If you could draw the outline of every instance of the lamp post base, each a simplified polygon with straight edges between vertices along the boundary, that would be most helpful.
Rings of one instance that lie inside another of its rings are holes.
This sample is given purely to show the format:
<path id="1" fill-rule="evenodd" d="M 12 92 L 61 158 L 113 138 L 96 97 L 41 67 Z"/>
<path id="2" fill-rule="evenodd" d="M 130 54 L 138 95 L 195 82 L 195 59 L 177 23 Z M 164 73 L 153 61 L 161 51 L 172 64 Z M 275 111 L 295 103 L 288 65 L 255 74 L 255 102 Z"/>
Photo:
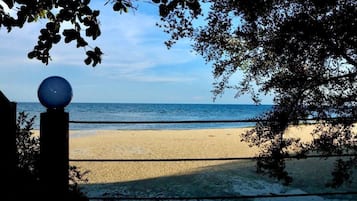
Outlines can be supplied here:
<path id="1" fill-rule="evenodd" d="M 52 197 L 59 197 L 65 201 L 68 195 L 69 175 L 69 144 L 68 140 L 69 130 L 69 114 L 63 110 L 48 110 L 47 112 L 41 113 L 40 128 L 40 181 L 42 186 L 43 194 L 49 195 Z"/>

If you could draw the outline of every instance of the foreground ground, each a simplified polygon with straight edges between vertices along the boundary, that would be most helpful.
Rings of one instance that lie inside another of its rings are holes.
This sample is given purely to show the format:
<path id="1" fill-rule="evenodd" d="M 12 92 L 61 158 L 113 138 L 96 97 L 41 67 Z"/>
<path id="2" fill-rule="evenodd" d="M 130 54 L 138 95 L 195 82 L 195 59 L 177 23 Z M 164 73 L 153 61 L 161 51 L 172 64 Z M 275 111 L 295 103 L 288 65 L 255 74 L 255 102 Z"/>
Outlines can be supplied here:
<path id="1" fill-rule="evenodd" d="M 241 160 L 223 161 L 156 162 L 72 162 L 71 164 L 78 166 L 82 171 L 89 170 L 88 178 L 89 183 L 80 185 L 89 197 L 169 197 L 178 196 L 182 197 L 203 196 L 223 196 L 269 194 L 309 193 L 330 192 L 336 190 L 326 188 L 325 184 L 328 180 L 332 169 L 333 160 L 315 159 L 293 160 L 287 162 L 287 168 L 294 178 L 293 184 L 287 187 L 272 179 L 255 173 L 255 165 L 254 161 Z M 151 130 L 139 131 L 135 130 L 125 131 L 121 130 L 77 131 L 71 131 L 70 144 L 70 159 L 147 159 L 198 158 L 253 157 L 258 153 L 258 149 L 249 147 L 247 143 L 241 142 L 241 134 L 249 128 L 240 129 L 181 130 Z M 305 126 L 292 128 L 286 134 L 302 136 L 305 141 L 311 139 L 308 134 L 313 127 Z M 289 200 L 327 200 L 325 198 L 314 196 L 306 198 L 289 198 Z M 352 191 L 357 189 L 357 182 L 355 181 L 349 186 L 343 187 L 343 191 Z M 357 199 L 352 197 L 344 196 L 346 200 Z M 337 199 L 342 197 L 329 197 L 328 199 Z M 279 200 L 287 200 L 285 197 Z"/>

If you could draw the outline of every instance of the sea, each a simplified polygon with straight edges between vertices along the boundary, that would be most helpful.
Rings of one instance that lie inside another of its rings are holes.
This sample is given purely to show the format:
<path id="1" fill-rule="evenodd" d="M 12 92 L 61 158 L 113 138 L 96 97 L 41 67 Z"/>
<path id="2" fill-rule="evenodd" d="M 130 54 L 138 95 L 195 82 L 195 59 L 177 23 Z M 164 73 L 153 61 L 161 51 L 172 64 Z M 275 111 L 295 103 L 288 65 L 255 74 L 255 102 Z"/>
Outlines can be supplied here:
<path id="1" fill-rule="evenodd" d="M 234 128 L 254 126 L 254 123 L 187 123 L 167 124 L 163 123 L 149 124 L 122 124 L 110 123 L 106 124 L 98 123 L 93 124 L 83 123 L 75 123 L 70 121 L 97 121 L 101 122 L 116 121 L 175 121 L 198 121 L 243 120 L 256 118 L 268 111 L 272 108 L 272 105 L 259 105 L 237 104 L 155 104 L 149 103 L 145 104 L 139 103 L 72 103 L 64 110 L 69 113 L 70 123 L 69 127 L 73 130 L 155 130 L 172 129 L 176 130 L 183 129 L 197 129 L 220 128 Z M 32 129 L 39 129 L 40 114 L 47 109 L 39 103 L 21 102 L 17 104 L 17 112 L 26 112 L 30 117 L 35 116 L 35 121 Z"/>

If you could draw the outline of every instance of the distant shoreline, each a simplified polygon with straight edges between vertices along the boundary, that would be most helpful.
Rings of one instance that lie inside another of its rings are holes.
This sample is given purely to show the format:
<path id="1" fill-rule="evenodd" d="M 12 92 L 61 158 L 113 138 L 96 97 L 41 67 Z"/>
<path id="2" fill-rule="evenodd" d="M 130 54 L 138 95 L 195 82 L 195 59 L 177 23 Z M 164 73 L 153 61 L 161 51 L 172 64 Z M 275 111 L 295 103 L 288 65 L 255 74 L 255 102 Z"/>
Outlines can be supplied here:
<path id="1" fill-rule="evenodd" d="M 255 105 L 257 104 L 249 103 L 213 103 L 215 102 L 209 103 L 169 103 L 147 102 L 130 102 L 132 103 L 126 102 L 71 102 L 69 106 L 70 108 L 71 104 L 138 104 L 136 105 L 143 104 L 149 105 L 151 104 L 160 105 L 158 104 L 167 105 L 237 105 L 242 106 L 247 105 L 252 106 L 250 105 Z M 21 102 L 16 102 L 14 103 L 23 104 L 37 104 L 41 105 L 40 102 L 36 101 L 19 101 Z M 260 104 L 258 105 L 267 106 L 274 106 L 274 104 L 263 103 L 265 104 Z"/>
<path id="2" fill-rule="evenodd" d="M 179 130 L 192 129 L 227 128 L 241 128 L 254 126 L 254 123 L 243 122 L 239 123 L 195 123 L 193 121 L 213 121 L 236 120 L 244 120 L 253 119 L 258 117 L 265 112 L 272 108 L 268 105 L 263 105 L 225 104 L 162 104 L 120 103 L 72 103 L 65 109 L 69 113 L 70 121 L 110 122 L 137 122 L 137 121 L 149 123 L 145 124 L 141 123 L 137 124 L 129 123 L 131 124 L 100 123 L 96 124 L 78 123 L 70 123 L 70 129 L 79 130 L 105 129 L 114 130 L 150 130 L 175 129 Z M 31 117 L 36 116 L 33 127 L 39 130 L 39 118 L 41 113 L 45 112 L 45 108 L 38 103 L 19 103 L 17 108 L 18 112 L 26 111 Z M 180 123 L 174 124 L 173 123 L 151 124 L 149 122 L 158 122 L 173 121 L 192 121 L 193 123 Z"/>

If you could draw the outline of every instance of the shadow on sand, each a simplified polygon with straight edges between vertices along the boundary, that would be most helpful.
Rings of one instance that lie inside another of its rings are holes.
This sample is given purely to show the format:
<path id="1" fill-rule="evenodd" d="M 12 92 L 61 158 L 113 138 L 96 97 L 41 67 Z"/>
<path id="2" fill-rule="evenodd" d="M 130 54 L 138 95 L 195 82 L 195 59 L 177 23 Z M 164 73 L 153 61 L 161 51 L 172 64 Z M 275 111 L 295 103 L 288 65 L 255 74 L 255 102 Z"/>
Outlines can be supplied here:
<path id="1" fill-rule="evenodd" d="M 204 197 L 219 196 L 258 195 L 283 194 L 319 193 L 328 192 L 356 191 L 357 187 L 357 181 L 355 180 L 350 184 L 337 189 L 328 188 L 324 185 L 331 179 L 330 173 L 333 168 L 334 159 L 315 159 L 295 160 L 291 160 L 287 162 L 287 168 L 295 180 L 290 186 L 284 186 L 272 178 L 265 176 L 256 174 L 255 169 L 255 163 L 252 161 L 234 161 L 219 165 L 209 166 L 197 169 L 191 172 L 184 174 L 130 181 L 125 181 L 110 183 L 82 184 L 81 187 L 88 197 L 171 197 L 195 197 L 200 196 Z M 357 195 L 340 195 L 338 196 L 320 197 L 316 196 L 302 197 L 280 198 L 273 200 L 311 200 L 315 201 L 326 200 L 357 200 Z M 267 198 L 265 199 L 255 199 L 258 200 L 272 200 Z"/>

